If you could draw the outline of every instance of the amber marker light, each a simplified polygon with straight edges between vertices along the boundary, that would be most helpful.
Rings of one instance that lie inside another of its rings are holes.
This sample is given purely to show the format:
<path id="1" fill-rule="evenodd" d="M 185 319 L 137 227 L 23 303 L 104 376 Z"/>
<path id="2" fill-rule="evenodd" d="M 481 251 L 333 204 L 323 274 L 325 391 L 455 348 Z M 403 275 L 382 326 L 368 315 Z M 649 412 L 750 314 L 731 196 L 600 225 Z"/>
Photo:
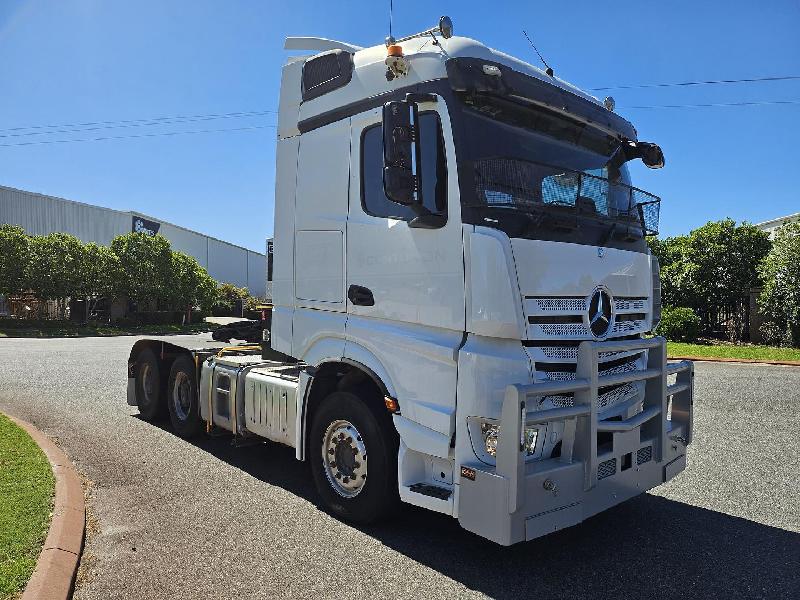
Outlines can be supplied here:
<path id="1" fill-rule="evenodd" d="M 384 401 L 385 399 L 385 405 L 388 410 L 393 413 L 399 412 L 399 406 L 396 400 L 390 397 L 385 396 Z"/>
<path id="2" fill-rule="evenodd" d="M 387 46 L 387 55 L 394 57 L 403 57 L 403 51 L 401 46 L 396 44 Z"/>

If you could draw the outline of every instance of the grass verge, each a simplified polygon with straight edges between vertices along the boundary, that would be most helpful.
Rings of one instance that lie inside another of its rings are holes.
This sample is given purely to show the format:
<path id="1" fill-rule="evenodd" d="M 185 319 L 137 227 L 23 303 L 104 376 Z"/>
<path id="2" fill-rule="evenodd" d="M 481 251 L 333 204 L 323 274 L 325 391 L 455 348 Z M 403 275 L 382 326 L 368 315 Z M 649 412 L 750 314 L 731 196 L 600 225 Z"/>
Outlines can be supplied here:
<path id="1" fill-rule="evenodd" d="M 766 346 L 750 344 L 714 343 L 690 343 L 668 342 L 667 351 L 669 356 L 687 356 L 709 358 L 717 358 L 774 361 L 800 361 L 800 349 Z"/>
<path id="2" fill-rule="evenodd" d="M 5 416 L 0 414 L 0 600 L 5 600 L 16 597 L 26 584 L 35 567 L 38 556 L 48 531 L 53 501 L 55 481 L 50 464 L 41 450 L 28 434 Z"/>
<path id="3" fill-rule="evenodd" d="M 19 326 L 16 322 L 13 327 L 4 327 L 0 322 L 0 338 L 40 338 L 63 337 L 83 337 L 98 336 L 102 337 L 130 335 L 159 335 L 203 333 L 213 330 L 215 326 L 204 323 L 193 324 L 188 326 L 174 325 L 150 325 L 123 327 L 116 327 L 104 325 L 88 325 L 84 326 L 61 322 L 41 322 L 29 328 Z"/>

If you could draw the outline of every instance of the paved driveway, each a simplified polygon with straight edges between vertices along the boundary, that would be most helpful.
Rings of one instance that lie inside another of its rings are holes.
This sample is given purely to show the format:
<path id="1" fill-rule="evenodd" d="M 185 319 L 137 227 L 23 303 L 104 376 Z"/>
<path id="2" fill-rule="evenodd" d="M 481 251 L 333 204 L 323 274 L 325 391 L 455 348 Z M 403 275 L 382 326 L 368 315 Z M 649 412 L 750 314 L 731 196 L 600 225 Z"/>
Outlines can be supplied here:
<path id="1" fill-rule="evenodd" d="M 272 444 L 233 449 L 228 438 L 206 438 L 194 445 L 141 420 L 125 402 L 125 361 L 134 338 L 86 338 L 70 340 L 0 340 L 0 409 L 30 421 L 56 439 L 93 484 L 90 507 L 98 529 L 88 540 L 76 599 L 136 598 L 401 597 L 629 598 L 797 597 L 800 583 L 800 368 L 698 363 L 696 379 L 696 434 L 687 470 L 674 481 L 577 526 L 527 544 L 503 549 L 461 530 L 454 519 L 408 507 L 392 523 L 361 529 L 342 524 L 319 509 L 307 466 L 294 460 L 293 450 Z"/>

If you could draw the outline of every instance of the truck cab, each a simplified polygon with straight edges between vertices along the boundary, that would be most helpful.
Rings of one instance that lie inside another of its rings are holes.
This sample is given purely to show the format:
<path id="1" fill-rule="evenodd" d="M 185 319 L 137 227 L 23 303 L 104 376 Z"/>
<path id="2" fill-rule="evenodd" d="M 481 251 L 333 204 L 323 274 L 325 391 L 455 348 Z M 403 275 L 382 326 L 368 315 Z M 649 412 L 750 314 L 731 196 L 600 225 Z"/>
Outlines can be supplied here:
<path id="1" fill-rule="evenodd" d="M 277 147 L 271 324 L 264 353 L 234 360 L 203 353 L 197 364 L 198 419 L 239 435 L 254 434 L 294 446 L 298 460 L 310 460 L 321 495 L 336 514 L 361 522 L 391 511 L 390 497 L 456 517 L 465 528 L 504 545 L 535 538 L 578 522 L 672 478 L 684 468 L 692 421 L 692 364 L 667 364 L 664 339 L 650 336 L 660 317 L 658 263 L 648 250 L 645 236 L 657 233 L 660 199 L 633 186 L 626 163 L 637 158 L 654 167 L 664 165 L 660 148 L 637 140 L 636 128 L 606 105 L 557 77 L 474 40 L 454 35 L 445 17 L 436 29 L 368 48 L 317 38 L 288 38 L 287 49 L 305 52 L 288 60 L 282 71 Z M 215 371 L 242 382 L 221 390 L 229 410 L 214 417 L 219 391 Z M 137 359 L 132 352 L 130 373 L 136 403 Z"/>

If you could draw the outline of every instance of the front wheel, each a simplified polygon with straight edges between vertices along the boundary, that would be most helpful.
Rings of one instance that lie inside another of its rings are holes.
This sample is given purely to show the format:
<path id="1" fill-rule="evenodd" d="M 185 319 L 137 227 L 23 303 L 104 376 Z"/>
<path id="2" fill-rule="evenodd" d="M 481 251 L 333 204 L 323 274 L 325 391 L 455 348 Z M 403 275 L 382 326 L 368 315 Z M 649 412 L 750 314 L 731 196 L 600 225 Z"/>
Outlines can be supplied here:
<path id="1" fill-rule="evenodd" d="M 346 520 L 364 524 L 371 523 L 388 514 L 397 505 L 397 437 L 388 414 L 367 404 L 354 394 L 347 392 L 334 392 L 324 399 L 313 420 L 309 453 L 314 481 L 325 505 L 336 515 Z"/>

